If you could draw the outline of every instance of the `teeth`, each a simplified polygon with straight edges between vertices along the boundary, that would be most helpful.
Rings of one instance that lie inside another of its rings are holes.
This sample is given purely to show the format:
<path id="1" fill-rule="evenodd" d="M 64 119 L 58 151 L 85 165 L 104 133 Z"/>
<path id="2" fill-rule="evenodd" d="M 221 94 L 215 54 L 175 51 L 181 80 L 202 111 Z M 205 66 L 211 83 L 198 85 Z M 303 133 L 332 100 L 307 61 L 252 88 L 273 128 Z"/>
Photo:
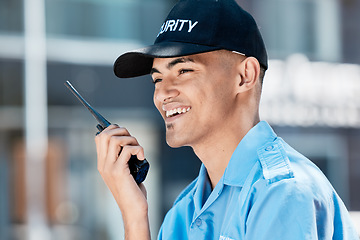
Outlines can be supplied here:
<path id="1" fill-rule="evenodd" d="M 188 112 L 190 109 L 190 107 L 186 108 L 180 108 L 174 109 L 167 111 L 166 112 L 166 117 L 170 117 L 177 113 L 178 114 L 180 114 Z"/>

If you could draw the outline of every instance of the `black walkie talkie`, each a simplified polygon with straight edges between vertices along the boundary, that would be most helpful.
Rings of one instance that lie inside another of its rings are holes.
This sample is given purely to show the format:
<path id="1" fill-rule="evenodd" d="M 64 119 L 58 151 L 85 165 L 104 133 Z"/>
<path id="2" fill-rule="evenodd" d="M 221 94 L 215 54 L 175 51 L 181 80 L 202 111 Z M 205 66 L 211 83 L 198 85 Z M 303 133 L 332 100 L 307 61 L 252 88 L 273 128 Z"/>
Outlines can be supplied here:
<path id="1" fill-rule="evenodd" d="M 133 154 L 128 163 L 130 171 L 135 180 L 138 184 L 144 181 L 146 177 L 147 173 L 149 169 L 149 164 L 147 160 L 146 159 L 141 161 L 137 159 L 138 158 L 134 155 Z M 108 121 L 100 114 L 93 108 L 87 102 L 78 92 L 71 84 L 69 81 L 66 81 L 65 84 L 69 89 L 78 99 L 91 113 L 99 123 L 96 127 L 101 132 L 107 127 L 112 124 Z"/>

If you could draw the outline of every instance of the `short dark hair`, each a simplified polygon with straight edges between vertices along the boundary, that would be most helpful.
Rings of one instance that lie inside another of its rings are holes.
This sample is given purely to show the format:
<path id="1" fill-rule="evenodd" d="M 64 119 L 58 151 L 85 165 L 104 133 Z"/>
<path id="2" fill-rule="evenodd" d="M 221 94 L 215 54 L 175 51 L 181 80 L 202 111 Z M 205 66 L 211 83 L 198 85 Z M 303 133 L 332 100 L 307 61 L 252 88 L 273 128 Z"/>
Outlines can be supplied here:
<path id="1" fill-rule="evenodd" d="M 260 66 L 260 71 L 259 78 L 261 85 L 263 85 L 263 81 L 265 76 L 266 70 L 264 67 Z"/>

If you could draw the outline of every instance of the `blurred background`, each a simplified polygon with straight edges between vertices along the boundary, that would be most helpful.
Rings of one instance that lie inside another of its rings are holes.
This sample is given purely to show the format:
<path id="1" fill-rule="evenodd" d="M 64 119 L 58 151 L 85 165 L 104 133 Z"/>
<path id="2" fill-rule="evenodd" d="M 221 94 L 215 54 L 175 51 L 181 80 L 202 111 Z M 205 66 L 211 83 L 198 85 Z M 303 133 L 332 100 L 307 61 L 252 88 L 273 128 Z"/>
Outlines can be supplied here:
<path id="1" fill-rule="evenodd" d="M 155 239 L 165 213 L 181 190 L 197 176 L 200 162 L 189 148 L 171 149 L 165 144 L 163 123 L 152 102 L 153 87 L 149 76 L 126 80 L 119 80 L 113 75 L 112 65 L 117 56 L 125 51 L 152 44 L 165 17 L 175 1 L 171 0 L 0 0 L 0 240 L 32 239 L 77 239 L 118 239 L 123 237 L 121 214 L 96 169 L 96 156 L 94 138 L 96 121 L 66 88 L 63 83 L 68 79 L 88 101 L 111 122 L 127 127 L 144 147 L 151 166 L 149 175 L 145 183 L 148 189 L 152 234 Z M 358 226 L 360 219 L 360 98 L 360 0 L 237 0 L 241 5 L 255 17 L 265 40 L 270 58 L 269 69 L 265 77 L 261 110 L 262 119 L 268 121 L 287 142 L 313 161 L 322 169 L 346 204 Z"/>

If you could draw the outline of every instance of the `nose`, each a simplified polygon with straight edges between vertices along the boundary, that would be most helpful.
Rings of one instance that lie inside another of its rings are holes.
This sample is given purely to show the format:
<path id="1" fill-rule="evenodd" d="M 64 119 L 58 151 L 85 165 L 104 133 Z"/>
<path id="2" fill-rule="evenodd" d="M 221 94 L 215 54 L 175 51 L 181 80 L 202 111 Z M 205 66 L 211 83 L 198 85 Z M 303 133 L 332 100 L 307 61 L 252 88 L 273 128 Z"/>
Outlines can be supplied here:
<path id="1" fill-rule="evenodd" d="M 154 102 L 162 103 L 168 102 L 179 94 L 179 91 L 174 83 L 169 79 L 163 79 L 161 82 L 157 83 L 156 82 L 154 93 Z"/>

